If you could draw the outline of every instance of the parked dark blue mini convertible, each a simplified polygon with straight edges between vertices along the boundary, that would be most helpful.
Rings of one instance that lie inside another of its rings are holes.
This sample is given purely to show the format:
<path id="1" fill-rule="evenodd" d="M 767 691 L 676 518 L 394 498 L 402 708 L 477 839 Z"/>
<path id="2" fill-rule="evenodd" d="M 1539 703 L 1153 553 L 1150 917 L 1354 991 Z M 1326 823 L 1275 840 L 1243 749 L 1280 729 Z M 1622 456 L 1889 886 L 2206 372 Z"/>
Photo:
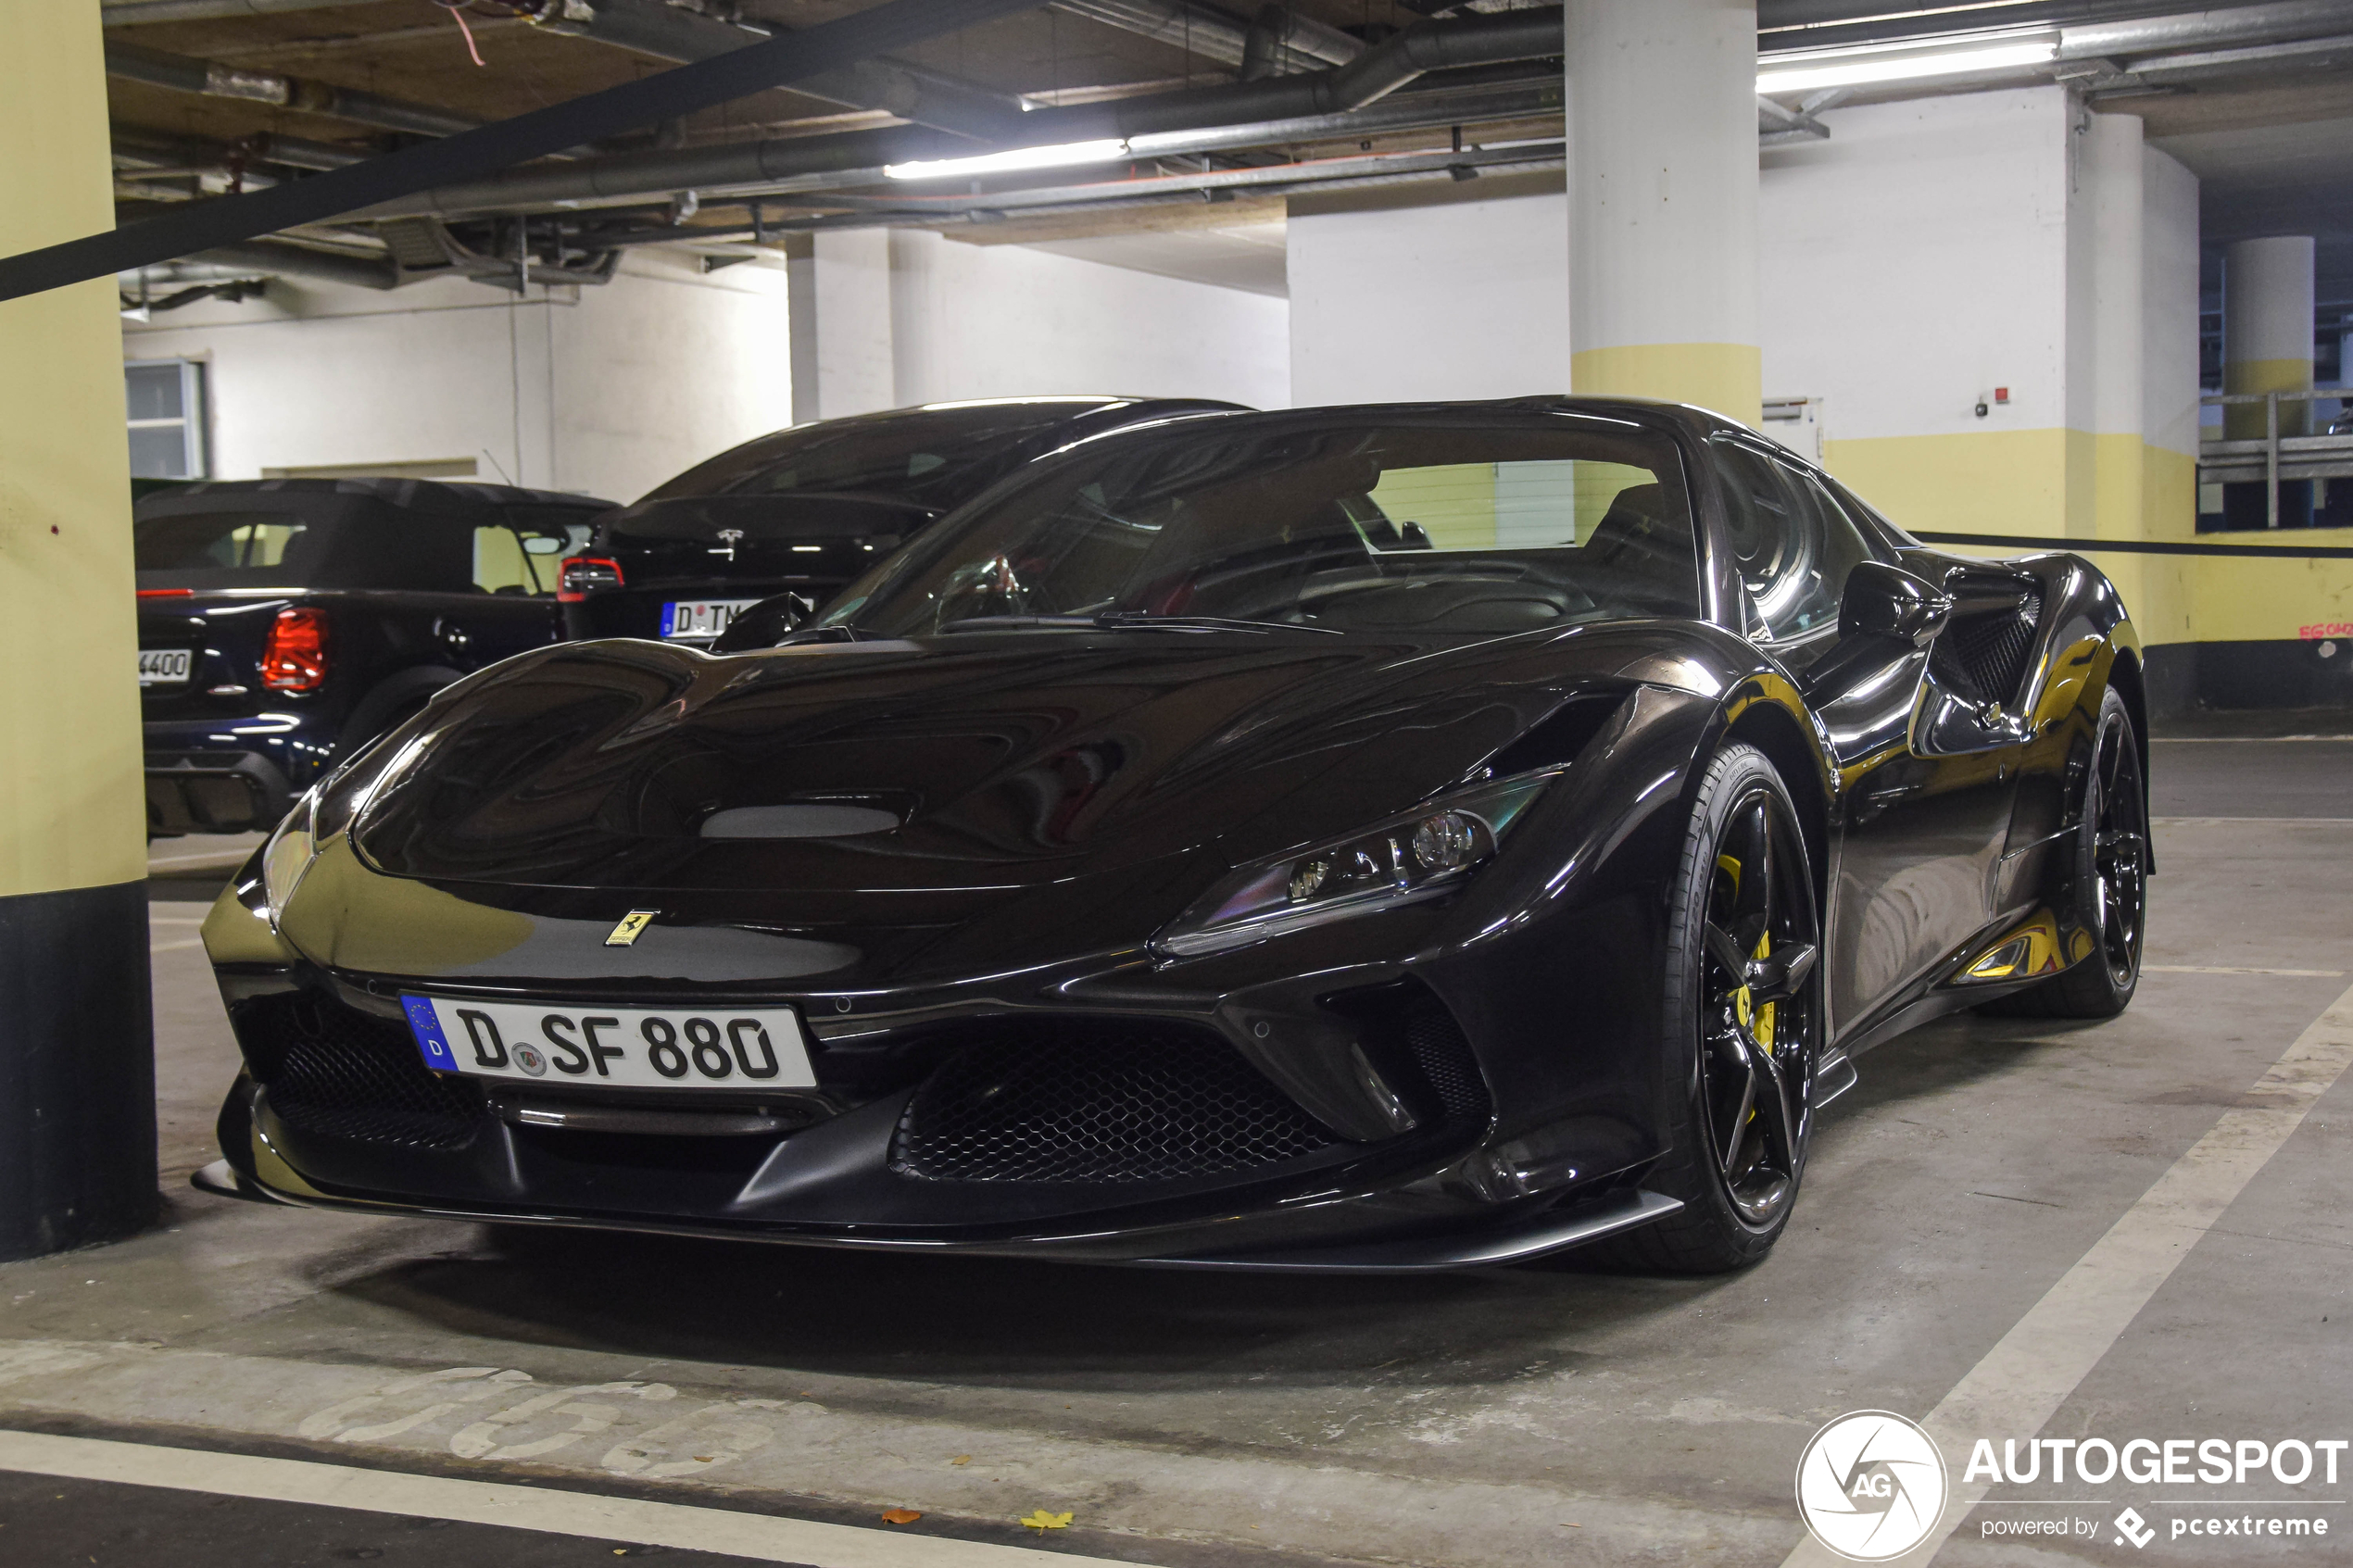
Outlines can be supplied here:
<path id="1" fill-rule="evenodd" d="M 321 479 L 203 483 L 148 497 L 138 506 L 134 531 L 140 619 L 138 667 L 145 727 L 148 824 L 151 836 L 269 827 L 331 762 L 417 712 L 433 693 L 497 660 L 557 640 L 562 631 L 555 595 L 558 562 L 589 537 L 591 519 L 610 504 L 595 498 L 502 486 L 408 480 Z"/>

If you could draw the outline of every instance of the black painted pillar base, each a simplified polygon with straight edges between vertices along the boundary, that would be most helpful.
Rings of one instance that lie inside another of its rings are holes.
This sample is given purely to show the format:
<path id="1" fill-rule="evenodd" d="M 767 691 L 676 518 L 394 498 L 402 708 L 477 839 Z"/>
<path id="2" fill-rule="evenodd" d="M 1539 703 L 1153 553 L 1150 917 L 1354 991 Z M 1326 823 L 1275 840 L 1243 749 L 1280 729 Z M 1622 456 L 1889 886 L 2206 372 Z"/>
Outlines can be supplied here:
<path id="1" fill-rule="evenodd" d="M 150 1223 L 158 1209 L 154 1060 L 145 886 L 135 882 L 110 886 L 0 897 L 0 1261 L 29 1257 L 127 1236 Z"/>

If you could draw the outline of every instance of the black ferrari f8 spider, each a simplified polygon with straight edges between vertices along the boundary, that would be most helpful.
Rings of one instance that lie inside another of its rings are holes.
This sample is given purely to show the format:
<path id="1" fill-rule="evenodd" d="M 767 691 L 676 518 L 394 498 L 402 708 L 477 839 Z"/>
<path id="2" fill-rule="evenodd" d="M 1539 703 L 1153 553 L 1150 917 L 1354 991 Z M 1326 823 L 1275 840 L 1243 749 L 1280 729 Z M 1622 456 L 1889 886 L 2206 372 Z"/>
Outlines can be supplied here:
<path id="1" fill-rule="evenodd" d="M 709 652 L 625 641 L 549 646 L 461 682 L 312 792 L 214 908 L 204 933 L 246 1063 L 222 1110 L 212 1188 L 289 1204 L 853 1246 L 1222 1268 L 1427 1270 L 1503 1262 L 1598 1240 L 1663 1270 L 1724 1270 L 1761 1258 L 1788 1223 L 1818 1117 L 1871 1044 L 1972 1005 L 2089 1018 L 2119 1012 L 2137 984 L 2148 853 L 2140 646 L 2112 585 L 2073 555 L 1970 560 L 1926 550 L 1822 473 L 1734 424 L 1686 407 L 1546 399 L 1203 416 L 1084 440 L 977 497 L 773 646 Z"/>

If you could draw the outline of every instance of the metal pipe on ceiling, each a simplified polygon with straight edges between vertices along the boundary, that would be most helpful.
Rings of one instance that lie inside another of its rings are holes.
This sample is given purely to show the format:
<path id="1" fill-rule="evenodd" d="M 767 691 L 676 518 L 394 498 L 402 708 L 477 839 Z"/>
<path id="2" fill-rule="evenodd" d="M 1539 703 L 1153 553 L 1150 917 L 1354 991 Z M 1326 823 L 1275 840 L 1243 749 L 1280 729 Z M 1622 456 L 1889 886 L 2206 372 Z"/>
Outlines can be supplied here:
<path id="1" fill-rule="evenodd" d="M 2252 69 L 2289 64 L 2301 69 L 2319 69 L 2353 56 L 2353 32 L 2245 46 L 2172 53 L 2129 59 L 2126 72 L 2133 81 L 2159 84 L 2248 74 Z"/>
<path id="2" fill-rule="evenodd" d="M 1430 70 L 1556 56 L 1563 49 L 1563 15 L 1549 8 L 1478 15 L 1460 20 L 1420 22 L 1365 52 L 1348 67 L 1299 75 L 1036 111 L 1024 120 L 1023 144 L 1051 144 L 1194 131 L 1228 123 L 1286 120 L 1341 114 L 1365 107 Z"/>
<path id="3" fill-rule="evenodd" d="M 2272 0 L 2269 3 L 2219 7 L 2128 20 L 2061 26 L 2059 54 L 2064 58 L 2166 52 L 2225 44 L 2270 42 L 2304 35 L 2344 31 L 2349 11 L 2345 0 Z"/>
<path id="4" fill-rule="evenodd" d="M 205 250 L 184 259 L 237 269 L 241 271 L 305 277 L 379 290 L 391 290 L 401 282 L 398 266 L 388 256 L 380 261 L 335 255 L 264 238 Z"/>
<path id="5" fill-rule="evenodd" d="M 853 107 L 886 112 L 909 121 L 992 142 L 1014 135 L 1025 110 L 1019 98 L 887 59 L 878 58 L 793 83 L 792 91 Z M 535 27 L 551 33 L 582 38 L 681 63 L 710 58 L 774 36 L 765 25 L 735 22 L 650 0 L 540 0 L 531 19 Z"/>
<path id="6" fill-rule="evenodd" d="M 187 165 L 226 169 L 238 158 L 319 171 L 352 164 L 371 155 L 365 150 L 261 132 L 232 144 L 158 134 L 144 129 L 117 124 L 111 127 L 110 141 L 116 157 L 153 164 Z"/>
<path id="7" fill-rule="evenodd" d="M 1561 49 L 1562 17 L 1549 10 L 1483 15 L 1466 21 L 1421 24 L 1367 52 L 1351 68 L 1213 88 L 1032 111 L 1022 119 L 1023 145 L 1043 145 L 1114 139 L 1151 149 L 1137 156 L 1160 156 L 1360 132 L 1358 121 L 1339 122 L 1422 73 L 1418 61 L 1438 57 L 1459 67 L 1546 57 Z M 428 213 L 446 216 L 572 204 L 598 205 L 672 191 L 774 188 L 783 182 L 829 176 L 875 180 L 883 165 L 954 156 L 958 149 L 934 135 L 899 131 L 737 144 L 585 159 L 562 169 L 526 168 L 391 202 L 355 216 L 372 219 Z M 1411 40 L 1425 29 L 1450 36 Z M 1163 141 L 1182 134 L 1204 137 L 1202 141 Z M 1251 140 L 1236 140 L 1239 126 Z"/>
<path id="8" fill-rule="evenodd" d="M 431 136 L 447 136 L 478 127 L 481 122 L 438 109 L 321 82 L 107 43 L 105 53 L 108 75 L 181 93 L 250 101 L 383 129 Z"/>
<path id="9" fill-rule="evenodd" d="M 1216 8 L 1182 0 L 1050 0 L 1052 8 L 1159 42 L 1237 69 L 1250 57 L 1252 25 Z M 1291 70 L 1312 69 L 1323 65 L 1347 65 L 1366 48 L 1354 36 L 1281 6 L 1281 35 L 1271 40 L 1283 53 L 1282 64 Z"/>
<path id="10" fill-rule="evenodd" d="M 109 0 L 101 6 L 102 25 L 106 27 L 236 19 L 348 6 L 367 0 Z"/>

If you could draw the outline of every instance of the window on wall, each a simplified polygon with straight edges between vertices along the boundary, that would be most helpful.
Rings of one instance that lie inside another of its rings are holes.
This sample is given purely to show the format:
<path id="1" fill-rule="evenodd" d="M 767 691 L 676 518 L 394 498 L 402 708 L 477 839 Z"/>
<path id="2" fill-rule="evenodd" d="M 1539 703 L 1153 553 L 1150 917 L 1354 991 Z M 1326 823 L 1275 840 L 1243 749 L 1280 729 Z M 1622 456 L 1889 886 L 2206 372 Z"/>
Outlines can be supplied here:
<path id="1" fill-rule="evenodd" d="M 188 359 L 133 362 L 125 366 L 131 476 L 136 479 L 183 480 L 204 478 L 206 470 L 203 366 Z"/>

